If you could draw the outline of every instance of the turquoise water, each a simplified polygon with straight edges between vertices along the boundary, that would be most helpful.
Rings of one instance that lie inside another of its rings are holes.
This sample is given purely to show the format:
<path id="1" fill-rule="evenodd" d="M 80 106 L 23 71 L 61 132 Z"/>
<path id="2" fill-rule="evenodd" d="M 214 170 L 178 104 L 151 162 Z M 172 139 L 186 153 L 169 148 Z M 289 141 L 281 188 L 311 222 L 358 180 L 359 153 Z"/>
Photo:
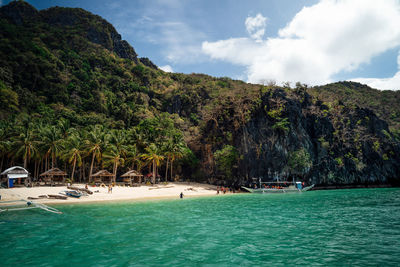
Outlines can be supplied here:
<path id="1" fill-rule="evenodd" d="M 80 205 L 60 205 L 56 207 L 64 213 L 59 215 L 37 210 L 30 210 L 0 214 L 0 266 L 140 266 L 147 265 L 160 266 L 200 266 L 204 265 L 225 266 L 231 265 L 252 266 L 272 266 L 305 265 L 338 266 L 349 265 L 364 266 L 369 265 L 400 266 L 400 189 L 356 189 L 354 190 L 314 191 L 298 194 L 284 194 L 262 195 L 246 194 L 199 198 L 143 202 Z"/>

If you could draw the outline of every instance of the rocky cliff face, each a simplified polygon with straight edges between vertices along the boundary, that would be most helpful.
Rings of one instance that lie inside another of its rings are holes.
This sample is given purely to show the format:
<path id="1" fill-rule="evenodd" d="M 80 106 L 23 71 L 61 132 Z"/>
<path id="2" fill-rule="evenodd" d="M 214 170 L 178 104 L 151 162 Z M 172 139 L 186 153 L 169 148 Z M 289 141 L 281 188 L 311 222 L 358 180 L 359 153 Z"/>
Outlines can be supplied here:
<path id="1" fill-rule="evenodd" d="M 252 182 L 252 178 L 260 178 L 264 181 L 272 180 L 277 177 L 290 180 L 294 177 L 298 180 L 321 185 L 370 184 L 395 183 L 399 181 L 400 167 L 400 146 L 394 140 L 388 129 L 387 123 L 381 120 L 369 109 L 351 108 L 340 103 L 329 107 L 311 97 L 305 92 L 289 96 L 284 90 L 274 90 L 262 96 L 258 108 L 254 109 L 249 119 L 235 131 L 234 121 L 220 121 L 228 124 L 223 126 L 209 123 L 208 128 L 204 133 L 203 140 L 209 140 L 224 136 L 217 128 L 231 129 L 233 136 L 233 143 L 241 156 L 234 168 L 234 174 L 230 182 L 238 184 Z M 310 166 L 297 171 L 291 169 L 288 161 L 293 152 L 302 149 L 310 155 Z M 203 160 L 203 169 L 218 180 L 218 172 L 213 160 Z M 208 141 L 204 141 L 201 151 L 203 159 L 212 159 L 213 155 L 212 149 L 207 149 Z"/>

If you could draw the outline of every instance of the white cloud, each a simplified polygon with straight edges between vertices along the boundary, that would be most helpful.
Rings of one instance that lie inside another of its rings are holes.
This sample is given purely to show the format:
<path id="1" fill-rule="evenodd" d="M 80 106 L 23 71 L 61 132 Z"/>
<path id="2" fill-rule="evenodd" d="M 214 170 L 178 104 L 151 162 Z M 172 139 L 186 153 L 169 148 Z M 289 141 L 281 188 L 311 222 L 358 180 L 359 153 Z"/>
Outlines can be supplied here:
<path id="1" fill-rule="evenodd" d="M 400 46 L 400 4 L 398 0 L 321 0 L 318 4 L 308 7 L 304 7 L 287 25 L 278 32 L 278 37 L 261 41 L 262 33 L 251 36 L 258 31 L 248 31 L 252 38 L 236 38 L 214 42 L 203 42 L 202 46 L 203 52 L 214 59 L 223 60 L 236 64 L 247 66 L 247 81 L 256 83 L 262 80 L 275 80 L 279 82 L 289 81 L 316 84 L 330 82 L 333 75 L 343 71 L 351 71 L 357 69 L 362 64 L 368 63 L 374 57 L 385 51 Z M 262 25 L 254 22 L 245 25 Z"/>
<path id="2" fill-rule="evenodd" d="M 245 22 L 246 29 L 250 36 L 255 40 L 259 42 L 262 38 L 264 35 L 266 26 L 267 18 L 263 16 L 259 13 L 254 17 L 248 17 Z"/>
<path id="3" fill-rule="evenodd" d="M 173 72 L 173 70 L 171 66 L 170 65 L 167 65 L 159 67 L 160 69 L 166 72 Z"/>
<path id="4" fill-rule="evenodd" d="M 166 48 L 163 52 L 165 57 L 169 62 L 176 63 L 188 63 L 199 62 L 202 60 L 201 39 L 205 39 L 204 34 L 193 29 L 187 24 L 180 22 L 164 22 L 159 25 L 160 29 L 160 36 L 157 38 L 157 42 L 161 42 L 165 44 L 165 48 Z"/>
<path id="5" fill-rule="evenodd" d="M 378 89 L 391 90 L 400 90 L 400 51 L 398 54 L 397 61 L 398 69 L 397 73 L 395 73 L 393 77 L 385 78 L 356 78 L 350 80 L 352 81 L 358 82 L 369 85 L 370 87 Z"/>

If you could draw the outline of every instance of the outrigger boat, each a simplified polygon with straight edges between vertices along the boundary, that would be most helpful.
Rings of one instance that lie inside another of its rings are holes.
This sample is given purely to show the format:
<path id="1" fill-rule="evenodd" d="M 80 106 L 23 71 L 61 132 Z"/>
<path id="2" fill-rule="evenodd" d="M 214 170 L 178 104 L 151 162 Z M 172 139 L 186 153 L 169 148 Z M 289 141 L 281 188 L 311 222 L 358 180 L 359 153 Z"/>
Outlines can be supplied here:
<path id="1" fill-rule="evenodd" d="M 41 209 L 50 212 L 58 214 L 62 214 L 62 212 L 56 209 L 40 203 L 36 203 L 32 201 L 28 201 L 23 199 L 19 200 L 7 201 L 1 201 L 0 203 L 2 204 L 0 207 L 0 213 L 10 211 L 14 211 L 32 209 Z"/>
<path id="2" fill-rule="evenodd" d="M 83 194 L 77 191 L 73 190 L 66 190 L 59 193 L 65 195 L 69 197 L 80 198 Z"/>
<path id="3" fill-rule="evenodd" d="M 257 188 L 250 188 L 242 186 L 242 188 L 246 190 L 251 193 L 287 193 L 304 192 L 309 190 L 313 188 L 314 184 L 310 186 L 306 187 L 303 188 L 303 186 L 301 182 L 290 182 L 286 181 L 272 182 L 261 182 L 261 177 L 259 180 L 259 187 Z"/>

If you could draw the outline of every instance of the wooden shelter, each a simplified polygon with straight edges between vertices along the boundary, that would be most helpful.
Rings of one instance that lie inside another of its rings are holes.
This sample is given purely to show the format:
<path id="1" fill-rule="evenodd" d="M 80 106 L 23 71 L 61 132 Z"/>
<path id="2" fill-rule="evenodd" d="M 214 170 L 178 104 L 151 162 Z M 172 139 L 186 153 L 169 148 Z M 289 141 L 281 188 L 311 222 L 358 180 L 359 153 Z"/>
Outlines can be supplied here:
<path id="1" fill-rule="evenodd" d="M 53 168 L 46 171 L 39 175 L 39 177 L 41 177 L 45 183 L 46 184 L 48 184 L 53 185 L 57 183 L 60 184 L 64 184 L 66 179 L 67 173 L 63 171 L 58 168 Z"/>
<path id="2" fill-rule="evenodd" d="M 12 188 L 16 185 L 22 184 L 26 184 L 28 182 L 29 178 L 29 172 L 25 169 L 22 167 L 18 166 L 14 166 L 14 167 L 9 168 L 2 172 L 1 174 L 4 178 L 0 179 L 2 183 L 6 183 L 8 188 Z"/>
<path id="3" fill-rule="evenodd" d="M 92 174 L 91 178 L 92 178 L 94 183 L 103 183 L 108 184 L 112 183 L 114 175 L 106 170 L 101 170 L 94 174 Z"/>
<path id="4" fill-rule="evenodd" d="M 144 176 L 135 170 L 131 170 L 120 176 L 123 177 L 123 182 L 126 184 L 130 184 L 128 185 L 133 186 L 134 183 L 139 183 L 139 185 L 142 181 L 142 177 Z"/>

